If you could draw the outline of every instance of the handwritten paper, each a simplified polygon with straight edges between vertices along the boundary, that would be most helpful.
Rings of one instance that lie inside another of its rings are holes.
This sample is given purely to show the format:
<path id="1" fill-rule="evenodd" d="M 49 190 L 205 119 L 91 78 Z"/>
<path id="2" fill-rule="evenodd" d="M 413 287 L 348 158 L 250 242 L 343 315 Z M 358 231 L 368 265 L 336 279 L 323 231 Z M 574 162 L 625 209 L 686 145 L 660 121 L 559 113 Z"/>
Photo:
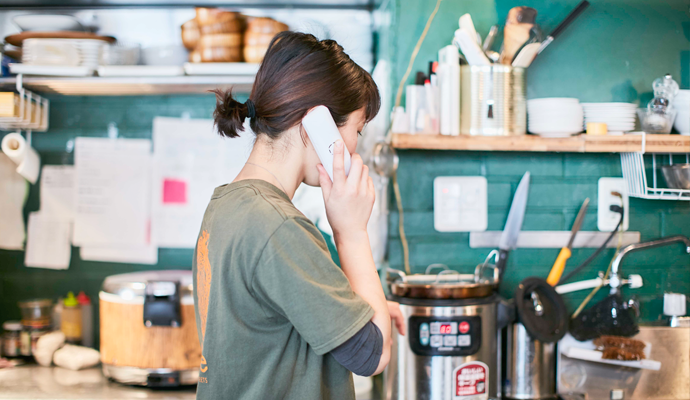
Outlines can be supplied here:
<path id="1" fill-rule="evenodd" d="M 218 135 L 211 119 L 183 119 L 156 117 L 153 123 L 153 141 L 154 145 L 152 191 L 152 241 L 159 247 L 182 248 L 194 248 L 205 210 L 216 187 L 231 182 L 237 175 L 247 160 L 253 144 L 253 133 L 248 129 L 237 139 L 224 139 Z"/>
<path id="2" fill-rule="evenodd" d="M 82 246 L 80 249 L 80 258 L 84 260 L 94 261 L 111 262 L 126 263 L 156 265 L 158 261 L 158 251 L 157 247 L 150 245 L 124 246 Z"/>
<path id="3" fill-rule="evenodd" d="M 76 246 L 142 246 L 150 244 L 149 230 L 151 173 L 151 141 L 144 139 L 118 139 L 78 137 L 75 142 L 75 157 L 76 205 L 73 241 Z"/>
<path id="4" fill-rule="evenodd" d="M 5 154 L 0 153 L 0 248 L 8 250 L 24 250 L 25 228 L 23 217 L 23 208 L 29 186 L 27 182 L 20 174 L 16 172 L 16 164 L 9 159 Z"/>
<path id="5" fill-rule="evenodd" d="M 42 168 L 40 187 L 40 211 L 46 214 L 72 222 L 75 214 L 75 170 L 74 166 L 64 165 L 47 165 Z"/>
<path id="6" fill-rule="evenodd" d="M 71 233 L 71 222 L 65 220 L 42 212 L 34 212 L 29 215 L 28 224 L 28 231 L 25 258 L 25 265 L 28 267 L 33 267 L 53 269 L 67 269 L 70 263 L 71 249 L 70 237 Z"/>

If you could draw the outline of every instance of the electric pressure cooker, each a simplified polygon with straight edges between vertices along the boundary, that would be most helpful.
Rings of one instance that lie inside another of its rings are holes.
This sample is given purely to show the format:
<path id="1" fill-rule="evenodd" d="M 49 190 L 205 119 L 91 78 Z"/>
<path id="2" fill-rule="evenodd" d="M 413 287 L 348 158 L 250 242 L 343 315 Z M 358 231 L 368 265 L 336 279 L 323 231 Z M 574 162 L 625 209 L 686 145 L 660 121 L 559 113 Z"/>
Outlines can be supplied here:
<path id="1" fill-rule="evenodd" d="M 512 317 L 506 314 L 513 308 L 504 306 L 496 291 L 499 281 L 498 270 L 486 264 L 477 267 L 474 274 L 461 274 L 447 269 L 433 276 L 428 268 L 425 275 L 407 275 L 400 271 L 388 269 L 389 299 L 398 302 L 406 322 L 407 332 L 402 336 L 394 327 L 391 360 L 385 374 L 385 399 L 397 400 L 483 400 L 496 398 L 500 392 L 500 376 L 498 336 L 499 331 Z"/>

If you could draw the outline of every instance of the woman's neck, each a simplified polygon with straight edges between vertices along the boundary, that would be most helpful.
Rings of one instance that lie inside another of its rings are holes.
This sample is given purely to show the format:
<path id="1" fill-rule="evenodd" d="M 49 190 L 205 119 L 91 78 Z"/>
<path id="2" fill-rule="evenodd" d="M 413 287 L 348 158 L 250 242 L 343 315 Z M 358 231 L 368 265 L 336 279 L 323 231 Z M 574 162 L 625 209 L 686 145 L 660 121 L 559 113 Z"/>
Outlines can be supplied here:
<path id="1" fill-rule="evenodd" d="M 266 181 L 272 184 L 286 193 L 289 198 L 292 199 L 296 190 L 304 179 L 304 175 L 302 169 L 302 161 L 303 157 L 301 150 L 301 146 L 295 149 L 288 141 L 289 137 L 286 137 L 278 142 L 269 143 L 264 137 L 259 136 L 245 165 L 234 180 L 234 182 L 248 179 L 258 179 Z"/>

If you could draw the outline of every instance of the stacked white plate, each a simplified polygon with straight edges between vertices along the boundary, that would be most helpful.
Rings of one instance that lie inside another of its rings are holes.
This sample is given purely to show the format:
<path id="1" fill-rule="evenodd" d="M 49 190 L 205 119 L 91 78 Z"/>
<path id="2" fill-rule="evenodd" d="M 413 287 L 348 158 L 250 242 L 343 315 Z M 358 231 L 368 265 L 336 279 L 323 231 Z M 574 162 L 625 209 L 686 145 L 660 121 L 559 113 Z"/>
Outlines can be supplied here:
<path id="1" fill-rule="evenodd" d="M 541 98 L 527 101 L 528 121 L 528 131 L 535 134 L 545 137 L 566 137 L 583 131 L 583 111 L 578 99 L 574 98 Z"/>
<path id="2" fill-rule="evenodd" d="M 673 104 L 677 111 L 677 114 L 674 122 L 674 126 L 677 131 L 682 135 L 690 136 L 690 90 L 680 90 L 678 94 L 675 98 Z"/>
<path id="3" fill-rule="evenodd" d="M 594 122 L 607 124 L 607 128 L 609 133 L 634 131 L 635 127 L 637 105 L 630 103 L 581 103 L 584 111 L 585 123 Z"/>
<path id="4" fill-rule="evenodd" d="M 99 64 L 100 55 L 103 47 L 107 42 L 95 39 L 26 39 L 23 43 L 22 63 L 27 65 L 56 66 L 80 66 L 96 68 Z"/>

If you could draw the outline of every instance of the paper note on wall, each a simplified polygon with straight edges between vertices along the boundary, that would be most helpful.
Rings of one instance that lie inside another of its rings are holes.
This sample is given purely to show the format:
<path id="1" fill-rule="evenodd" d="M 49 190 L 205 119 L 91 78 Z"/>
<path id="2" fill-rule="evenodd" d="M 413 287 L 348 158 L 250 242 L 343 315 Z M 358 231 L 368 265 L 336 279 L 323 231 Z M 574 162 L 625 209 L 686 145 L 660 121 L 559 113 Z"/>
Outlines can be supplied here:
<path id="1" fill-rule="evenodd" d="M 152 240 L 158 247 L 191 248 L 195 246 L 204 212 L 216 187 L 232 181 L 239 172 L 247 159 L 251 150 L 254 135 L 248 129 L 240 138 L 226 139 L 219 136 L 213 126 L 213 121 L 205 119 L 183 119 L 156 117 L 153 123 L 154 162 L 152 185 Z"/>
<path id="2" fill-rule="evenodd" d="M 42 168 L 40 184 L 40 211 L 51 216 L 69 221 L 73 221 L 75 212 L 75 170 L 74 166 L 66 165 L 47 165 Z"/>
<path id="3" fill-rule="evenodd" d="M 78 137 L 75 142 L 75 159 L 76 205 L 73 241 L 76 246 L 142 246 L 150 244 L 150 229 L 151 141 L 144 139 L 117 139 Z"/>
<path id="4" fill-rule="evenodd" d="M 122 246 L 112 245 L 114 246 L 82 246 L 80 249 L 80 258 L 84 260 L 93 261 L 126 263 L 156 265 L 158 261 L 158 250 L 156 246 L 152 245 Z"/>
<path id="5" fill-rule="evenodd" d="M 8 250 L 24 250 L 25 228 L 23 217 L 23 208 L 28 190 L 28 183 L 21 175 L 16 172 L 16 164 L 11 161 L 5 154 L 0 153 L 0 248 Z"/>
<path id="6" fill-rule="evenodd" d="M 72 222 L 41 212 L 34 212 L 29 215 L 27 239 L 25 258 L 25 265 L 28 267 L 33 267 L 55 269 L 66 269 L 69 267 L 71 252 L 71 244 L 70 239 Z"/>

